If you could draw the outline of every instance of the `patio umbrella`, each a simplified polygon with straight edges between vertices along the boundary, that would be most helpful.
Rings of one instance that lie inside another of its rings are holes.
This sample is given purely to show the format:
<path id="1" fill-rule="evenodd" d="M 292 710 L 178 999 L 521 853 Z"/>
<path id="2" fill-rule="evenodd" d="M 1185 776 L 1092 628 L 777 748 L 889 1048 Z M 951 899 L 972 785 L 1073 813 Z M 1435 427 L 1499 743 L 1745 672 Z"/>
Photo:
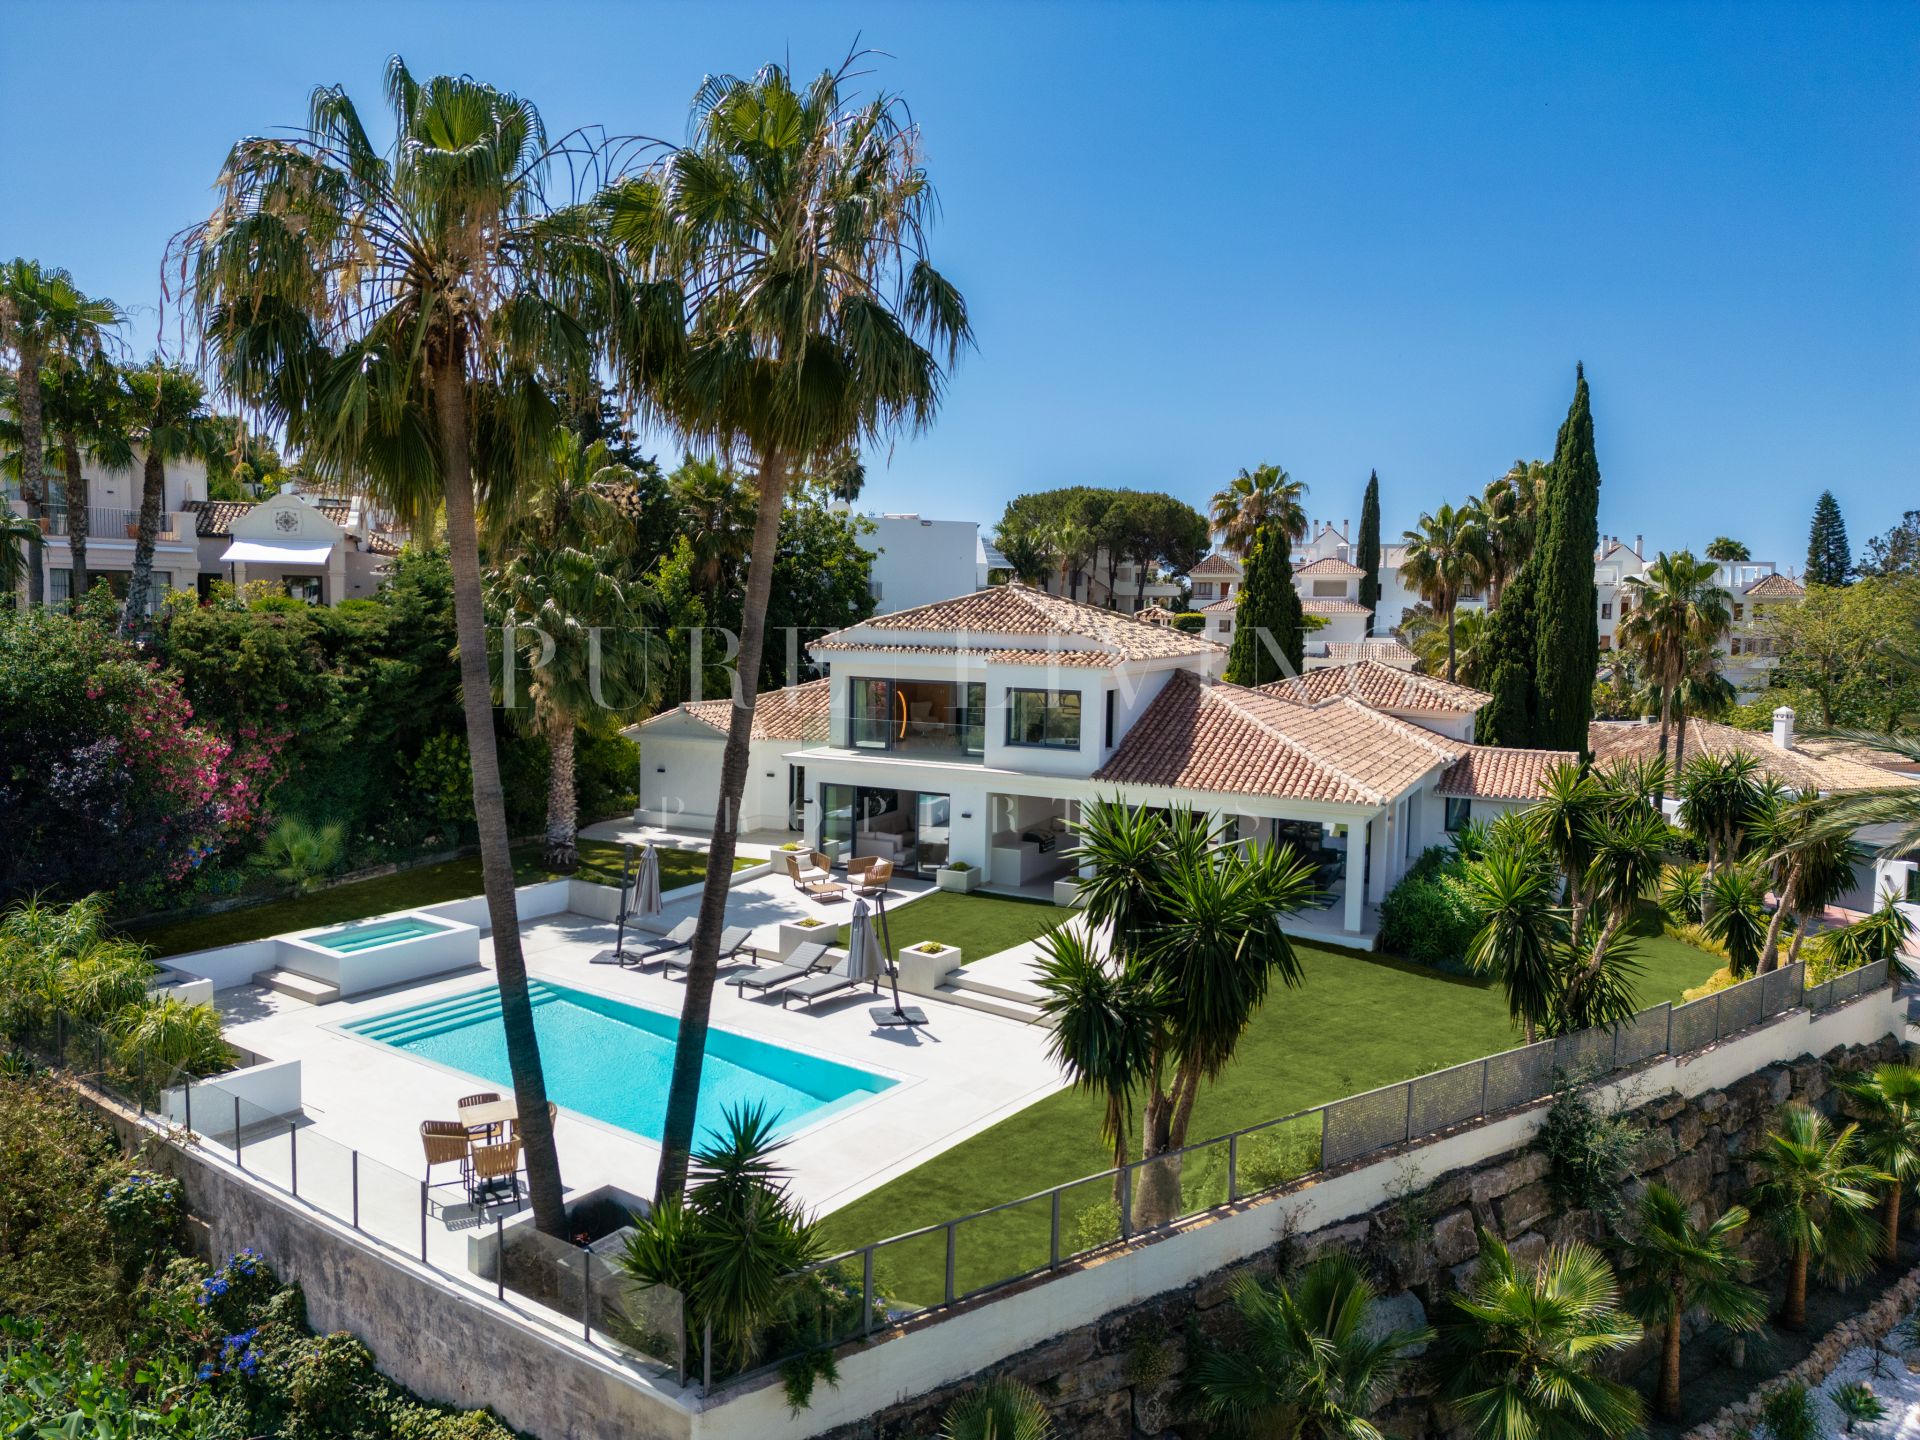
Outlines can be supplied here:
<path id="1" fill-rule="evenodd" d="M 663 910 L 657 849 L 649 843 L 644 849 L 634 884 L 633 913 L 644 916 L 659 915 Z"/>
<path id="2" fill-rule="evenodd" d="M 850 980 L 876 982 L 877 968 L 875 954 L 877 944 L 870 916 L 870 908 L 865 899 L 856 898 L 849 929 L 848 956 L 846 974 Z"/>
<path id="3" fill-rule="evenodd" d="M 891 959 L 890 933 L 887 922 L 884 898 L 878 900 L 881 962 L 889 979 L 893 1002 L 890 1008 L 883 1005 L 869 1008 L 870 1019 L 881 1028 L 903 1026 L 909 1028 L 928 1025 L 926 1013 L 918 1007 L 902 1007 L 898 984 L 898 969 Z M 873 925 L 865 917 L 866 901 L 857 899 L 853 935 L 865 930 L 871 943 L 873 939 Z"/>

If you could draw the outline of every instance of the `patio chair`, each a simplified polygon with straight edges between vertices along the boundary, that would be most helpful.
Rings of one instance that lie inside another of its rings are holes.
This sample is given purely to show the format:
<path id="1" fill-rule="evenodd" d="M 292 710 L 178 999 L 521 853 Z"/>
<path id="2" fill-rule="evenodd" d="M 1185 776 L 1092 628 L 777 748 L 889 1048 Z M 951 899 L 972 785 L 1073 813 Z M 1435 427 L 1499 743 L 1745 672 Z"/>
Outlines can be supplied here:
<path id="1" fill-rule="evenodd" d="M 459 1121 L 425 1120 L 419 1126 L 426 1164 L 425 1180 L 431 1186 L 434 1167 L 445 1164 L 459 1164 L 462 1183 L 466 1180 L 470 1162 L 470 1138 L 466 1127 Z"/>
<path id="2" fill-rule="evenodd" d="M 842 959 L 832 968 L 799 978 L 781 989 L 780 996 L 783 1010 L 791 998 L 802 998 L 810 1011 L 814 1002 L 855 987 L 859 982 L 845 972 L 846 959 Z M 872 987 L 877 994 L 878 985 L 876 976 Z"/>
<path id="3" fill-rule="evenodd" d="M 863 870 L 855 887 L 855 893 L 865 898 L 888 894 L 895 862 L 883 858 L 875 858 Z"/>
<path id="4" fill-rule="evenodd" d="M 805 894 L 816 896 L 840 893 L 842 887 L 832 879 L 830 869 L 818 863 L 827 858 L 815 852 L 804 864 L 800 856 L 791 853 L 786 856 L 786 868 L 795 888 Z"/>
<path id="5" fill-rule="evenodd" d="M 804 942 L 794 948 L 785 962 L 766 969 L 759 969 L 729 979 L 743 999 L 749 988 L 763 994 L 830 968 L 828 944 L 822 942 Z"/>
<path id="6" fill-rule="evenodd" d="M 749 948 L 753 932 L 749 927 L 727 927 L 720 936 L 718 956 L 720 960 L 732 959 L 743 949 Z M 685 949 L 669 955 L 665 958 L 662 970 L 662 975 L 671 975 L 677 970 L 687 970 L 691 963 L 691 949 Z"/>
<path id="7" fill-rule="evenodd" d="M 623 967 L 644 970 L 664 956 L 683 949 L 691 943 L 697 924 L 697 916 L 688 916 L 664 934 L 650 938 L 644 946 L 638 949 L 629 948 L 622 963 Z"/>
<path id="8" fill-rule="evenodd" d="M 469 1198 L 476 1207 L 482 1207 L 503 1190 L 508 1198 L 517 1200 L 519 1195 L 518 1175 L 521 1153 L 521 1141 L 516 1137 L 497 1143 L 472 1147 L 469 1177 Z"/>

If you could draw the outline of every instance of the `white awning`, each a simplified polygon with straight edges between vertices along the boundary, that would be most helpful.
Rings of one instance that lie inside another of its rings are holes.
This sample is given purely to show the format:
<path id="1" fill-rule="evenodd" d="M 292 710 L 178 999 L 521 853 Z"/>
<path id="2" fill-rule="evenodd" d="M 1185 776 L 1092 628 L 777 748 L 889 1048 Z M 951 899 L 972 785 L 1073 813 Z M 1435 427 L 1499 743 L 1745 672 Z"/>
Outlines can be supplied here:
<path id="1" fill-rule="evenodd" d="M 329 541 L 308 541 L 273 543 L 251 540 L 234 540 L 220 557 L 221 563 L 256 563 L 290 565 L 325 566 L 334 544 Z"/>

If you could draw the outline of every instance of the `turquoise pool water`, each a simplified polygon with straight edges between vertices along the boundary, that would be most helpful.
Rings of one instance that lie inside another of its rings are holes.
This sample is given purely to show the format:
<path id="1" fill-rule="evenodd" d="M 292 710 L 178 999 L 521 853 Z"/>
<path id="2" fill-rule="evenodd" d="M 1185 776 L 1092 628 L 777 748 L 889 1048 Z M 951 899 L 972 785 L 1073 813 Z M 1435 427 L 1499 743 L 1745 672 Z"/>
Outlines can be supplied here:
<path id="1" fill-rule="evenodd" d="M 676 1016 L 536 980 L 530 988 L 549 1097 L 559 1105 L 657 1141 L 661 1133 L 677 1030 Z M 894 1085 L 893 1079 L 719 1029 L 711 1029 L 708 1036 L 695 1131 L 702 1138 L 718 1133 L 725 1109 L 762 1102 L 785 1134 Z M 346 1030 L 488 1081 L 506 1091 L 512 1087 L 497 989 L 488 988 L 347 1023 Z"/>
<path id="2" fill-rule="evenodd" d="M 424 919 L 406 916 L 388 920 L 357 923 L 332 931 L 306 937 L 306 943 L 337 954 L 354 954 L 395 942 L 444 933 L 446 928 Z"/>

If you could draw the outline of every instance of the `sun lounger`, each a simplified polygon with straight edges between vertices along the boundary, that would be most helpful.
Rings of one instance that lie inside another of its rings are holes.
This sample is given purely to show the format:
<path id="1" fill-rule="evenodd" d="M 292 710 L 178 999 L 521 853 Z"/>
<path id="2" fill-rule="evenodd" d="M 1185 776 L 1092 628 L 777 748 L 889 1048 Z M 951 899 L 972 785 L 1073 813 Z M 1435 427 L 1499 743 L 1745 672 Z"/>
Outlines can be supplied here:
<path id="1" fill-rule="evenodd" d="M 734 977 L 729 981 L 743 997 L 749 989 L 764 993 L 829 969 L 828 946 L 822 942 L 806 942 L 796 947 L 786 962 L 764 969 L 760 969 Z"/>
<path id="2" fill-rule="evenodd" d="M 720 937 L 718 955 L 721 960 L 731 959 L 748 946 L 752 939 L 752 929 L 745 927 L 727 927 Z M 686 970 L 691 964 L 691 948 L 685 948 L 665 956 L 662 971 L 663 975 L 671 975 L 677 970 Z"/>
<path id="3" fill-rule="evenodd" d="M 626 968 L 645 969 L 661 959 L 690 945 L 697 925 L 697 917 L 686 917 L 663 935 L 650 937 L 642 948 L 629 947 L 623 962 Z"/>
<path id="4" fill-rule="evenodd" d="M 790 999 L 797 998 L 804 1000 L 810 1009 L 814 1001 L 825 998 L 863 983 L 848 976 L 843 967 L 847 962 L 843 958 L 834 969 L 815 973 L 801 978 L 782 988 L 780 994 L 783 1010 Z M 877 992 L 877 981 L 874 987 Z"/>

